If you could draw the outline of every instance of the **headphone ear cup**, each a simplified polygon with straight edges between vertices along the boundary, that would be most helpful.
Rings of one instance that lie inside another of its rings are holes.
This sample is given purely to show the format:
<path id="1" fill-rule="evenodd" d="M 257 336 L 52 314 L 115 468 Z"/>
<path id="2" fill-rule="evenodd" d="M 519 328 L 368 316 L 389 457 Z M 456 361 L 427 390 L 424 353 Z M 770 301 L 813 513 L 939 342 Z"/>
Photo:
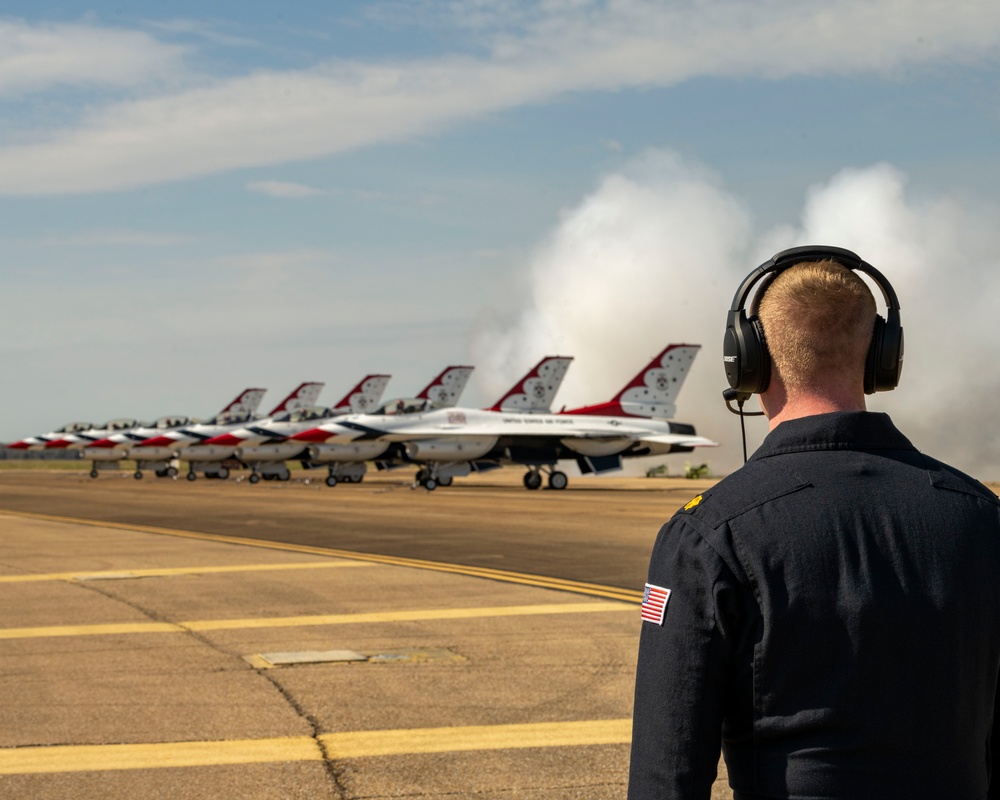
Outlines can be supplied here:
<path id="1" fill-rule="evenodd" d="M 758 317 L 754 316 L 748 321 L 753 332 L 750 338 L 754 341 L 757 352 L 757 361 L 759 365 L 758 373 L 756 377 L 754 393 L 761 393 L 768 388 L 771 372 L 771 359 L 762 324 Z"/>
<path id="2" fill-rule="evenodd" d="M 880 315 L 876 315 L 872 335 L 866 357 L 864 375 L 864 394 L 871 394 L 877 391 L 877 382 L 876 378 L 881 357 L 885 321 Z"/>
<path id="3" fill-rule="evenodd" d="M 748 319 L 744 311 L 731 313 L 724 340 L 724 362 L 728 381 L 732 390 L 747 397 L 766 388 L 770 375 L 770 359 L 763 336 L 763 329 L 756 317 Z"/>
<path id="4" fill-rule="evenodd" d="M 865 379 L 865 393 L 895 390 L 901 376 L 903 357 L 903 330 L 899 320 L 899 311 L 891 308 L 888 312 L 888 322 L 880 316 L 876 317 L 872 340 L 866 360 Z"/>
<path id="5" fill-rule="evenodd" d="M 901 375 L 903 351 L 903 330 L 899 324 L 897 311 L 897 318 L 887 321 L 879 315 L 876 316 L 871 341 L 866 358 L 864 381 L 864 392 L 868 394 L 896 389 Z"/>

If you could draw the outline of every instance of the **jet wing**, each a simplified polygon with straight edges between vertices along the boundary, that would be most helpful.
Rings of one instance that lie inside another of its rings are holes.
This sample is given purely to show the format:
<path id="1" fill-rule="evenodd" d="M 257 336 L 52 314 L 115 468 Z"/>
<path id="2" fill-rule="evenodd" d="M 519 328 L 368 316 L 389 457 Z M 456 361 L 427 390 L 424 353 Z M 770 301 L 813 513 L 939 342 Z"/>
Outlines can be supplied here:
<path id="1" fill-rule="evenodd" d="M 715 447 L 720 444 L 704 437 L 695 435 L 673 434 L 649 434 L 637 436 L 635 441 L 652 444 L 677 445 L 685 447 Z"/>

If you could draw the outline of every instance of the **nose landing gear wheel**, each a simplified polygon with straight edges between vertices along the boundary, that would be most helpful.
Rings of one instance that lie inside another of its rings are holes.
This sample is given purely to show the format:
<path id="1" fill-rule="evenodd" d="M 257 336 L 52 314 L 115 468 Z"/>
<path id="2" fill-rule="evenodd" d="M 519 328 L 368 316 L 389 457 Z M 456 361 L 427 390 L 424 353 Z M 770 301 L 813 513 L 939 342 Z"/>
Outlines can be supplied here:
<path id="1" fill-rule="evenodd" d="M 189 471 L 186 476 L 188 481 L 194 481 L 198 478 L 197 477 L 196 473 L 192 471 Z"/>
<path id="2" fill-rule="evenodd" d="M 99 473 L 98 472 L 96 468 L 91 470 L 89 474 L 91 478 L 97 479 Z"/>
<path id="3" fill-rule="evenodd" d="M 565 473 L 558 471 L 550 473 L 548 480 L 548 485 L 550 489 L 557 490 L 561 490 L 565 489 L 568 483 L 568 478 Z"/>
<path id="4" fill-rule="evenodd" d="M 523 478 L 524 487 L 530 490 L 536 490 L 540 488 L 542 484 L 542 476 L 536 471 L 528 471 Z"/>
<path id="5" fill-rule="evenodd" d="M 137 480 L 141 480 L 143 476 L 143 474 L 141 471 L 137 470 L 134 474 L 134 478 Z"/>
<path id="6" fill-rule="evenodd" d="M 248 479 L 251 484 L 257 484 L 260 480 L 260 476 L 256 473 L 252 473 Z"/>
<path id="7" fill-rule="evenodd" d="M 331 475 L 326 478 L 326 485 L 330 487 L 336 486 L 338 482 L 338 477 Z"/>

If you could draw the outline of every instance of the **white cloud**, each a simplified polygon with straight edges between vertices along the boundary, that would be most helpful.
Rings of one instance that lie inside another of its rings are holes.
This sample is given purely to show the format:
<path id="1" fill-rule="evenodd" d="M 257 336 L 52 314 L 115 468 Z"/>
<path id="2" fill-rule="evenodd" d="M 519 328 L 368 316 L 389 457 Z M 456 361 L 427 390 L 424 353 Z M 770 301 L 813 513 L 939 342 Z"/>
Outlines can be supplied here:
<path id="1" fill-rule="evenodd" d="M 245 184 L 248 190 L 279 198 L 302 198 L 325 194 L 324 190 L 293 182 L 271 181 L 256 181 Z"/>
<path id="2" fill-rule="evenodd" d="M 14 20 L 0 20 L 0 95 L 13 95 L 42 90 L 55 86 L 114 88 L 130 87 L 174 77 L 182 70 L 182 60 L 187 48 L 161 42 L 143 32 L 81 24 L 35 24 Z"/>
<path id="3" fill-rule="evenodd" d="M 231 169 L 310 159 L 372 144 L 432 133 L 450 124 L 500 110 L 543 101 L 566 92 L 672 85 L 697 76 L 762 76 L 890 73 L 914 64 L 975 62 L 993 58 L 1000 40 L 1000 5 L 964 0 L 946 4 L 924 0 L 845 0 L 820 5 L 793 0 L 662 3 L 628 0 L 591 2 L 551 3 L 515 16 L 519 29 L 502 28 L 483 6 L 475 6 L 473 27 L 483 31 L 491 50 L 488 57 L 449 56 L 405 62 L 333 62 L 309 70 L 261 71 L 182 92 L 109 105 L 94 110 L 76 125 L 0 150 L 0 194 L 57 194 L 114 190 L 198 176 Z"/>

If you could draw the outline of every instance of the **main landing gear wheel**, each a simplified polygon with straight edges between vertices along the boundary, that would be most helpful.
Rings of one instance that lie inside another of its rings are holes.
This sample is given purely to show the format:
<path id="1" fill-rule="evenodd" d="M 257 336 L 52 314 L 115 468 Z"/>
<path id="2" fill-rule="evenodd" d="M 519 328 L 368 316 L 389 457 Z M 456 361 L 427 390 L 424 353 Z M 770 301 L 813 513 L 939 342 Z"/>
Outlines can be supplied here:
<path id="1" fill-rule="evenodd" d="M 428 490 L 428 491 L 432 491 L 436 489 L 438 485 L 438 481 L 433 478 L 427 478 L 423 483 L 424 488 Z"/>
<path id="2" fill-rule="evenodd" d="M 251 484 L 257 484 L 260 480 L 260 476 L 256 473 L 252 473 L 248 479 Z"/>
<path id="3" fill-rule="evenodd" d="M 561 490 L 565 489 L 568 483 L 568 478 L 564 472 L 558 471 L 554 471 L 549 475 L 548 482 L 549 488 L 555 490 Z"/>
<path id="4" fill-rule="evenodd" d="M 535 471 L 528 471 L 523 478 L 524 487 L 530 490 L 536 490 L 540 488 L 542 484 L 542 478 L 539 472 Z"/>
<path id="5" fill-rule="evenodd" d="M 214 476 L 219 479 L 224 480 L 228 479 L 230 473 L 228 467 L 221 467 Z"/>
<path id="6" fill-rule="evenodd" d="M 165 471 L 165 476 L 169 478 L 175 478 L 178 474 L 177 468 L 173 466 L 169 466 Z"/>
<path id="7" fill-rule="evenodd" d="M 336 486 L 338 482 L 338 478 L 333 475 L 329 475 L 326 479 L 326 485 L 330 487 Z"/>

